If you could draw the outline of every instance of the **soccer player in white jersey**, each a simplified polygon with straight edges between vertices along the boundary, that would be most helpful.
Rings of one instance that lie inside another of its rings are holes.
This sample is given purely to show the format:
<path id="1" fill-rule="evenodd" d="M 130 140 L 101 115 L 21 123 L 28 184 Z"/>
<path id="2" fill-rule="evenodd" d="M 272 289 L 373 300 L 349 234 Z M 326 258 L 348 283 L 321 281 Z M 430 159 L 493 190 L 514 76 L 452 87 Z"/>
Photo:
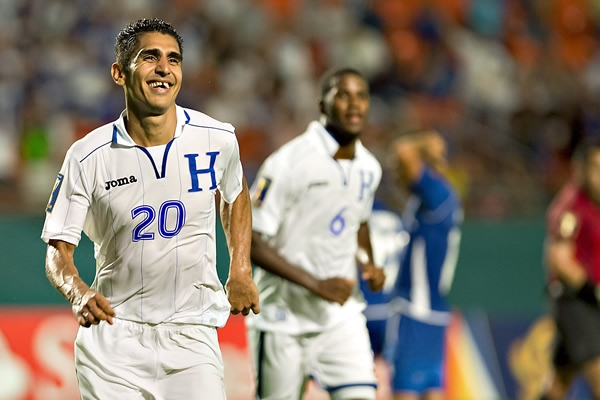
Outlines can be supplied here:
<path id="1" fill-rule="evenodd" d="M 367 220 L 371 212 L 375 193 L 381 178 L 381 165 L 361 143 L 359 137 L 365 126 L 370 102 L 368 83 L 357 70 L 346 68 L 333 71 L 323 78 L 320 103 L 321 119 L 310 123 L 306 131 L 269 156 L 262 166 L 252 189 L 253 209 L 252 261 L 259 267 L 255 271 L 255 280 L 259 290 L 262 313 L 248 319 L 249 337 L 257 381 L 256 396 L 262 399 L 300 399 L 310 377 L 334 399 L 374 399 L 376 390 L 373 358 L 363 311 L 365 304 L 357 284 L 356 255 L 360 254 L 362 274 L 374 290 L 381 290 L 385 277 L 382 269 L 374 266 Z"/>
<path id="2" fill-rule="evenodd" d="M 131 23 L 118 34 L 115 46 L 116 60 L 111 69 L 113 80 L 124 89 L 126 109 L 116 121 L 100 127 L 72 145 L 66 156 L 47 207 L 42 239 L 47 242 L 46 273 L 52 284 L 72 305 L 73 313 L 80 325 L 75 342 L 76 369 L 82 399 L 224 399 L 223 366 L 216 330 L 227 322 L 229 313 L 259 313 L 257 288 L 252 280 L 250 257 L 251 229 L 251 204 L 239 157 L 238 143 L 232 125 L 217 121 L 202 113 L 175 105 L 182 81 L 182 39 L 171 25 L 159 19 L 143 19 Z M 229 274 L 224 290 L 217 276 L 215 234 L 217 190 L 221 197 L 221 216 L 231 258 Z M 96 275 L 90 287 L 79 277 L 73 255 L 83 232 L 95 243 Z"/>

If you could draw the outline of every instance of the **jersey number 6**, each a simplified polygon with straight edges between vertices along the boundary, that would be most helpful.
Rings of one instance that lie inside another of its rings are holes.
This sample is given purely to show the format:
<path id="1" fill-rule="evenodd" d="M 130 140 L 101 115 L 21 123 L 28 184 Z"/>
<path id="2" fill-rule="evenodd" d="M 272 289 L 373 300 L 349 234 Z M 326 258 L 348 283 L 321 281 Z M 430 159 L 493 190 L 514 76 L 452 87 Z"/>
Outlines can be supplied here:
<path id="1" fill-rule="evenodd" d="M 335 236 L 337 236 L 344 230 L 346 222 L 343 216 L 343 212 L 346 210 L 346 206 L 339 211 L 331 221 L 329 225 L 330 232 Z"/>

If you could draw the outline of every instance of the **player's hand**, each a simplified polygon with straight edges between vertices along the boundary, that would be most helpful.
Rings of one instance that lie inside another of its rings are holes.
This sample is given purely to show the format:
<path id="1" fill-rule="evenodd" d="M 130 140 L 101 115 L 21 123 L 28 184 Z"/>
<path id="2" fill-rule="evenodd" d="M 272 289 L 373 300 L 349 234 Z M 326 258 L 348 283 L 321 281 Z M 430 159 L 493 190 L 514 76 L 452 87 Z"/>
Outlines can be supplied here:
<path id="1" fill-rule="evenodd" d="M 231 306 L 230 310 L 232 314 L 237 314 L 242 313 L 245 317 L 251 311 L 255 314 L 260 313 L 259 298 L 258 291 L 255 284 L 250 275 L 242 275 L 234 277 L 230 275 L 225 285 L 228 300 Z"/>
<path id="2" fill-rule="evenodd" d="M 385 281 L 385 273 L 383 269 L 376 266 L 372 264 L 364 264 L 362 270 L 362 279 L 367 282 L 371 291 L 380 291 L 383 289 Z"/>
<path id="3" fill-rule="evenodd" d="M 82 327 L 88 327 L 99 324 L 103 319 L 112 325 L 113 323 L 113 318 L 116 314 L 112 308 L 108 299 L 98 292 L 97 292 L 89 288 L 83 295 L 78 302 L 72 305 L 72 310 L 75 317 Z"/>
<path id="4" fill-rule="evenodd" d="M 344 278 L 334 277 L 335 278 L 323 279 L 318 281 L 315 293 L 326 300 L 343 305 L 351 295 L 356 284 L 356 280 Z"/>

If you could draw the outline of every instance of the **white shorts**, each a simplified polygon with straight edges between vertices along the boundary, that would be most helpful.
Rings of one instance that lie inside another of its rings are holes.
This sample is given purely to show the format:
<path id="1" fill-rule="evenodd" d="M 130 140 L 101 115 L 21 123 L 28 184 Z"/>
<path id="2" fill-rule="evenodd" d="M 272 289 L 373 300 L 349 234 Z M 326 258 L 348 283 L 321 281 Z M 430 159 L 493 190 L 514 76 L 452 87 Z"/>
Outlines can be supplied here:
<path id="1" fill-rule="evenodd" d="M 78 381 L 82 400 L 147 399 L 179 399 L 183 400 L 200 399 L 225 399 L 224 379 L 224 367 L 215 328 L 199 325 L 185 325 L 167 324 L 151 325 L 115 319 L 113 325 L 103 322 L 88 328 L 79 328 L 75 341 L 75 362 Z"/>
<path id="2" fill-rule="evenodd" d="M 307 383 L 311 378 L 335 400 L 356 399 L 375 399 L 377 385 L 374 370 L 374 361 L 364 316 L 360 313 L 357 317 L 350 319 L 323 332 L 299 335 L 291 335 L 278 332 L 262 331 L 255 328 L 249 328 L 248 333 L 256 380 L 256 397 L 263 400 L 301 399 Z"/>

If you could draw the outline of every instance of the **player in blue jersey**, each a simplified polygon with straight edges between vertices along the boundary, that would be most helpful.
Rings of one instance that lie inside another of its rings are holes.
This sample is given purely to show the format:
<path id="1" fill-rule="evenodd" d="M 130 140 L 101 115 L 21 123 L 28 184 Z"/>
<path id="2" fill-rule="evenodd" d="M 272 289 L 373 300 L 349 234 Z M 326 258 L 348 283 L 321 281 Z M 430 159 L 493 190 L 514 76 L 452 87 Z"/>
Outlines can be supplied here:
<path id="1" fill-rule="evenodd" d="M 75 342 L 75 360 L 81 399 L 225 399 L 224 370 L 216 329 L 224 325 L 230 313 L 259 313 L 257 289 L 253 282 L 250 258 L 251 230 L 251 207 L 233 127 L 199 112 L 178 106 L 175 102 L 182 83 L 182 39 L 171 25 L 159 19 L 143 19 L 131 23 L 118 34 L 115 46 L 116 60 L 111 69 L 112 78 L 124 91 L 126 108 L 117 120 L 96 129 L 72 145 L 65 158 L 47 207 L 42 239 L 47 242 L 46 273 L 53 286 L 71 303 L 74 316 L 80 325 Z M 217 190 L 221 199 L 221 217 L 231 258 L 228 279 L 224 289 L 217 276 L 215 235 Z M 79 276 L 73 255 L 83 232 L 95 243 L 96 275 L 90 288 Z"/>
<path id="2" fill-rule="evenodd" d="M 399 185 L 411 194 L 402 217 L 410 237 L 393 290 L 393 299 L 390 306 L 393 314 L 388 321 L 385 352 L 392 369 L 392 388 L 395 400 L 429 399 L 443 399 L 445 336 L 446 327 L 450 319 L 450 307 L 446 299 L 452 280 L 456 263 L 460 238 L 459 224 L 463 220 L 459 198 L 444 175 L 447 167 L 445 141 L 436 131 L 418 131 L 403 136 L 394 143 L 393 150 L 397 168 Z"/>

